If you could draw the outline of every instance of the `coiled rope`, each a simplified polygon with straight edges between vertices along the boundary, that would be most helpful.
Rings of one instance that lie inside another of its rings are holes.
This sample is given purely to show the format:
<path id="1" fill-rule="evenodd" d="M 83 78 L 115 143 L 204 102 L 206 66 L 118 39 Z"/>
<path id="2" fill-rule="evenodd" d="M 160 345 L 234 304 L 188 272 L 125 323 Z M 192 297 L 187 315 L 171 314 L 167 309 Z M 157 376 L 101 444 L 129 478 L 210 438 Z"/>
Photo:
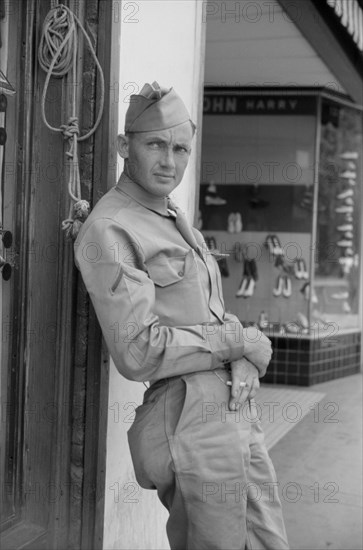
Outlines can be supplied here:
<path id="1" fill-rule="evenodd" d="M 90 39 L 82 24 L 75 14 L 64 4 L 56 4 L 49 11 L 44 21 L 38 52 L 39 63 L 43 70 L 47 73 L 41 99 L 41 112 L 43 121 L 48 128 L 55 132 L 61 132 L 69 144 L 69 150 L 65 153 L 69 160 L 69 168 L 68 191 L 71 201 L 69 213 L 69 217 L 62 222 L 62 229 L 66 231 L 66 236 L 75 239 L 82 224 L 88 216 L 90 209 L 89 202 L 81 199 L 81 191 L 78 154 L 78 142 L 86 140 L 95 132 L 100 122 L 103 113 L 105 85 L 103 72 Z M 85 38 L 99 73 L 100 81 L 100 102 L 97 117 L 93 127 L 86 134 L 79 136 L 79 130 L 76 99 L 78 37 L 77 31 L 77 24 Z M 60 78 L 67 75 L 72 69 L 72 102 L 71 115 L 67 124 L 62 124 L 59 128 L 51 126 L 46 119 L 45 104 L 49 84 L 51 76 Z"/>

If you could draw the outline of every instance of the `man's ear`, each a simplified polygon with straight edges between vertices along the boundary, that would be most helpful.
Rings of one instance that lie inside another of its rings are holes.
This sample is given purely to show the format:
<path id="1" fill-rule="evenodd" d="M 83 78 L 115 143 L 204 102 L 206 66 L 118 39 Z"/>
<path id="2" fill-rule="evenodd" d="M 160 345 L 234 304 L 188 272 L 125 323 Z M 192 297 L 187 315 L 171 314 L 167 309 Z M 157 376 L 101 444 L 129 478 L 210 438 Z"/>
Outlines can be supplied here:
<path id="1" fill-rule="evenodd" d="M 125 135 L 120 133 L 117 137 L 117 150 L 119 154 L 122 158 L 127 159 L 129 155 L 128 149 L 129 143 L 129 138 Z"/>

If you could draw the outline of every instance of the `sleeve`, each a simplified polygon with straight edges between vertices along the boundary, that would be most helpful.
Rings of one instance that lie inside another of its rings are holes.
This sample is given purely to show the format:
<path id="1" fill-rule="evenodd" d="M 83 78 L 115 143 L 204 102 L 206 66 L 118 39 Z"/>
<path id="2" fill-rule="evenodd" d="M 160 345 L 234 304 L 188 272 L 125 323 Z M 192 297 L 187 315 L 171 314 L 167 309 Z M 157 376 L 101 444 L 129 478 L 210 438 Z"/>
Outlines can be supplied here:
<path id="1" fill-rule="evenodd" d="M 81 273 L 95 309 L 109 352 L 119 372 L 128 379 L 138 381 L 156 380 L 168 377 L 217 368 L 224 363 L 241 358 L 244 350 L 242 327 L 238 320 L 227 318 L 224 323 L 208 323 L 190 326 L 169 327 L 160 325 L 158 317 L 154 314 L 155 298 L 155 288 L 153 282 L 142 268 L 142 249 L 132 235 L 112 219 L 101 218 L 93 222 L 75 243 L 75 262 Z"/>

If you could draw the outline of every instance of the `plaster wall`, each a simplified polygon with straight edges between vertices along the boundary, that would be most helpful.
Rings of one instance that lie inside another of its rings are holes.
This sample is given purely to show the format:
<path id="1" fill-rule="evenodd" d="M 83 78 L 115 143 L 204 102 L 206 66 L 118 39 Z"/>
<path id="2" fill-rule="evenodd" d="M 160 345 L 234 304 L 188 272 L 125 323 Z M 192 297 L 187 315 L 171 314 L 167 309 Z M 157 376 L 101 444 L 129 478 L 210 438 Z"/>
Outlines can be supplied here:
<path id="1" fill-rule="evenodd" d="M 140 91 L 144 83 L 157 81 L 163 86 L 173 86 L 184 100 L 194 121 L 198 124 L 201 118 L 199 103 L 203 78 L 204 50 L 204 32 L 202 18 L 202 2 L 195 0 L 174 0 L 170 2 L 155 0 L 140 0 L 136 2 L 115 2 L 115 17 L 121 17 L 120 69 L 118 87 L 119 111 L 119 132 L 123 131 L 124 118 L 131 94 Z M 127 439 L 127 432 L 131 425 L 135 409 L 141 402 L 145 388 L 143 384 L 128 381 L 121 376 L 111 361 L 110 372 L 107 442 L 107 454 L 103 549 L 154 549 L 160 550 L 170 548 L 165 533 L 165 526 L 168 514 L 156 497 L 156 492 L 141 489 L 135 480 Z M 173 194 L 174 199 L 192 221 L 194 213 L 197 171 L 197 154 L 195 146 L 187 171 L 181 184 Z M 121 159 L 117 170 L 118 176 L 122 169 Z"/>

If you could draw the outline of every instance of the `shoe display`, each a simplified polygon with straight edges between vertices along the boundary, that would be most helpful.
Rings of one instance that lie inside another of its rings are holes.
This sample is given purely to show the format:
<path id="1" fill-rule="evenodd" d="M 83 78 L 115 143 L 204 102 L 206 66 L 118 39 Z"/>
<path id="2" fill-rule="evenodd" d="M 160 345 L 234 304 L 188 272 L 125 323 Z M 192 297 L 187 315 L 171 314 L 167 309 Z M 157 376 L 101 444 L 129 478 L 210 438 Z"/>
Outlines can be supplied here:
<path id="1" fill-rule="evenodd" d="M 345 199 L 354 195 L 354 193 L 353 189 L 348 189 L 342 192 L 337 195 L 337 199 Z"/>
<path id="2" fill-rule="evenodd" d="M 335 211 L 338 213 L 352 213 L 353 211 L 353 207 L 348 205 L 345 205 L 337 207 L 336 206 Z"/>
<path id="3" fill-rule="evenodd" d="M 242 218 L 241 214 L 238 212 L 234 215 L 235 217 L 234 222 L 235 232 L 238 233 L 242 232 L 243 227 Z"/>
<path id="4" fill-rule="evenodd" d="M 220 206 L 224 205 L 228 202 L 217 194 L 217 189 L 216 185 L 212 182 L 211 182 L 207 189 L 205 197 L 205 205 L 210 206 Z"/>

